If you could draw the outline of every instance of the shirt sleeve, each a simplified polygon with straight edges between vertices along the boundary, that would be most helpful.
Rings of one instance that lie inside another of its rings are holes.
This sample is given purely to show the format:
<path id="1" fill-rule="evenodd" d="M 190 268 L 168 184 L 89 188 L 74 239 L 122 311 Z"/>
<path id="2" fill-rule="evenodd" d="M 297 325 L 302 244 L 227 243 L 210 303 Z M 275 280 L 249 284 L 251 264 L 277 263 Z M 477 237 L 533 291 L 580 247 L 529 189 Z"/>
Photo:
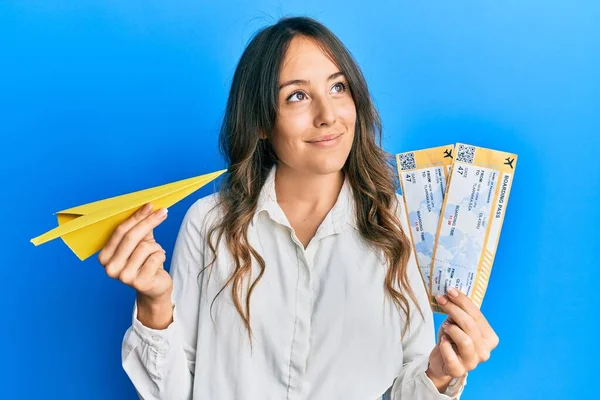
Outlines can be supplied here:
<path id="1" fill-rule="evenodd" d="M 169 273 L 173 280 L 173 290 L 171 296 L 173 307 L 173 320 L 167 328 L 160 330 L 153 329 L 143 325 L 137 318 L 137 300 L 133 307 L 132 323 L 125 333 L 122 344 L 122 365 L 137 392 L 139 398 L 145 400 L 171 399 L 176 400 L 191 399 L 195 366 L 198 313 L 200 290 L 197 278 L 203 263 L 203 242 L 200 228 L 198 207 L 195 203 L 187 212 L 180 227 L 175 244 Z"/>
<path id="2" fill-rule="evenodd" d="M 411 399 L 428 400 L 459 400 L 466 385 L 466 376 L 459 379 L 454 380 L 444 393 L 440 393 L 426 373 L 430 354 L 435 346 L 435 331 L 433 315 L 427 294 L 415 257 L 414 252 L 411 248 L 411 254 L 407 268 L 408 281 L 409 281 L 419 305 L 424 315 L 424 319 L 411 299 L 407 297 L 411 308 L 410 325 L 402 342 L 403 350 L 403 366 L 399 374 L 383 397 L 386 400 L 407 400 Z M 399 205 L 398 210 L 398 215 L 405 233 L 410 237 L 409 227 L 402 197 L 398 196 Z"/>

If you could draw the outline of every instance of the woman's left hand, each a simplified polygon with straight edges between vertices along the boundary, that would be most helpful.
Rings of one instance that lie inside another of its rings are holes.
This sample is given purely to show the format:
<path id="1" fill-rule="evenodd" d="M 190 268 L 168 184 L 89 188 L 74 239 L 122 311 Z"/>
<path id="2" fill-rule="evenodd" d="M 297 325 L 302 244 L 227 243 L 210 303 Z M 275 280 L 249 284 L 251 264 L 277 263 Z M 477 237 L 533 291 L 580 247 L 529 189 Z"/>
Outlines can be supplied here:
<path id="1" fill-rule="evenodd" d="M 438 342 L 429 357 L 429 366 L 426 373 L 443 394 L 445 388 L 452 379 L 461 377 L 477 367 L 479 363 L 487 361 L 490 357 L 492 350 L 498 346 L 499 338 L 477 306 L 463 293 L 453 288 L 448 290 L 448 295 L 436 297 L 439 305 L 448 316 L 438 332 Z"/>

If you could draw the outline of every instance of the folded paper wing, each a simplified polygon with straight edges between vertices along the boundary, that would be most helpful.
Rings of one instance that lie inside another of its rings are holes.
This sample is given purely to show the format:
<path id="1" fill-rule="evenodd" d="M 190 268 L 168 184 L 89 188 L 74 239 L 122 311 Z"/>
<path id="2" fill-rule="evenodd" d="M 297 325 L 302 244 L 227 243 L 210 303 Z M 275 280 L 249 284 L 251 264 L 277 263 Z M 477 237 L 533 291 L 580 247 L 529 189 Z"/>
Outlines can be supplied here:
<path id="1" fill-rule="evenodd" d="M 117 196 L 71 208 L 55 213 L 59 226 L 31 240 L 34 245 L 39 245 L 59 237 L 75 254 L 82 261 L 100 250 L 106 243 L 117 226 L 127 219 L 146 203 L 151 203 L 154 210 L 171 206 L 212 181 L 224 173 L 226 169 L 219 171 L 135 192 Z"/>

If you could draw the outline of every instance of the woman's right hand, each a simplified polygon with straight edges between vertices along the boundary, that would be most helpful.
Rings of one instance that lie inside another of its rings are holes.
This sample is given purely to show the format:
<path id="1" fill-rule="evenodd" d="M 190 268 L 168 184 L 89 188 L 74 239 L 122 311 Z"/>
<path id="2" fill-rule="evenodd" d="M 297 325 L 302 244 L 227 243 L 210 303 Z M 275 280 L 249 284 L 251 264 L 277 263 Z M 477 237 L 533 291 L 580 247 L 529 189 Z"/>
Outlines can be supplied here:
<path id="1" fill-rule="evenodd" d="M 104 267 L 107 275 L 122 282 L 136 290 L 137 294 L 150 302 L 159 301 L 170 297 L 173 285 L 171 277 L 163 266 L 166 259 L 165 252 L 159 244 L 154 240 L 153 229 L 166 219 L 167 209 L 162 209 L 152 212 L 152 205 L 147 203 L 116 228 L 98 256 L 98 260 Z"/>

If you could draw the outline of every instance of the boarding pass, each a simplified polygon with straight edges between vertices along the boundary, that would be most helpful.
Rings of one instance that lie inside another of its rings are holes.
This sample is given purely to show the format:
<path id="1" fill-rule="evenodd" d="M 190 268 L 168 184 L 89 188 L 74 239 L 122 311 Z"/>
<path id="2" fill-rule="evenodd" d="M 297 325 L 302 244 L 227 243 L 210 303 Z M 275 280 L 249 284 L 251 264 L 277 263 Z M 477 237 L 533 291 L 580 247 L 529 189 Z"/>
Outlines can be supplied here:
<path id="1" fill-rule="evenodd" d="M 463 292 L 480 308 L 488 284 L 507 205 L 517 160 L 516 154 L 459 143 L 453 148 L 452 162 L 437 161 L 440 156 L 428 156 L 440 165 L 428 165 L 422 162 L 423 154 L 437 154 L 441 150 L 450 152 L 450 146 L 412 152 L 415 158 L 414 165 L 407 164 L 407 158 L 398 156 L 399 163 L 398 167 L 405 205 L 411 226 L 411 233 L 419 267 L 434 311 L 443 312 L 435 300 L 435 295 L 446 294 L 448 289 L 453 287 Z M 407 179 L 410 166 L 416 167 L 412 172 L 416 178 L 420 177 L 420 184 L 410 185 Z M 434 218 L 434 211 L 439 209 L 437 227 L 433 230 L 431 222 Z M 444 179 L 439 170 L 449 174 L 446 188 Z M 443 198 L 441 206 L 437 206 L 441 194 Z M 423 215 L 428 215 L 427 222 L 423 222 Z M 440 188 L 431 192 L 435 185 Z M 431 186 L 429 182 L 432 173 Z"/>

